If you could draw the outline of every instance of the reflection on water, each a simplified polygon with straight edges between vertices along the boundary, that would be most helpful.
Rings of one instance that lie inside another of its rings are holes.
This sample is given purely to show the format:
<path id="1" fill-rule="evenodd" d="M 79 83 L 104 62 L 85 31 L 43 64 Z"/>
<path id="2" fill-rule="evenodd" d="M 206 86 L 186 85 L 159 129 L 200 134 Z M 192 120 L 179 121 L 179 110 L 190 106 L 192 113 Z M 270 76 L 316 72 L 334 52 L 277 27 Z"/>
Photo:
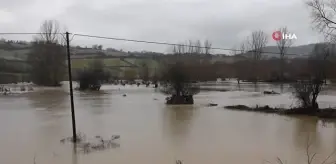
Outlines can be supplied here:
<path id="1" fill-rule="evenodd" d="M 81 106 L 83 105 L 97 110 L 90 110 L 90 112 L 92 112 L 95 114 L 102 114 L 104 113 L 106 108 L 110 107 L 110 105 L 112 102 L 110 95 L 114 93 L 106 91 L 105 91 L 100 90 L 102 91 L 84 92 L 79 92 L 78 95 L 77 102 L 82 104 L 80 104 Z"/>
<path id="2" fill-rule="evenodd" d="M 77 145 L 75 144 L 73 144 L 72 159 L 72 164 L 78 164 L 78 158 L 77 149 Z"/>
<path id="3" fill-rule="evenodd" d="M 176 142 L 176 145 L 182 145 L 186 142 L 190 126 L 192 126 L 192 123 L 193 115 L 196 109 L 194 106 L 190 105 L 186 105 L 178 106 L 180 105 L 168 106 L 164 109 L 163 114 L 164 128 L 163 126 L 164 133 L 172 137 L 169 137 L 174 139 L 173 143 L 174 142 Z"/>
<path id="4" fill-rule="evenodd" d="M 253 105 L 260 104 L 269 104 L 273 106 L 278 106 L 282 104 L 290 105 L 292 102 L 290 94 L 276 95 L 263 95 L 262 91 L 271 89 L 277 92 L 288 92 L 288 86 L 261 84 L 257 86 L 253 84 L 233 84 L 219 85 L 214 87 L 239 88 L 242 91 L 222 92 L 203 92 L 195 97 L 195 105 L 171 106 L 165 106 L 164 101 L 165 96 L 151 88 L 139 87 L 123 87 L 119 90 L 119 86 L 104 86 L 103 90 L 98 92 L 74 92 L 76 116 L 79 131 L 83 132 L 90 136 L 101 135 L 105 137 L 117 134 L 121 136 L 120 141 L 121 148 L 84 155 L 74 152 L 72 146 L 65 146 L 60 144 L 58 140 L 71 135 L 71 117 L 69 95 L 65 90 L 54 90 L 37 92 L 18 97 L 0 97 L 0 127 L 1 131 L 0 144 L 0 163 L 30 163 L 36 153 L 36 163 L 60 164 L 127 163 L 147 164 L 151 163 L 170 164 L 180 159 L 185 163 L 201 164 L 208 163 L 239 163 L 260 164 L 264 160 L 272 160 L 279 156 L 293 163 L 300 163 L 305 156 L 304 152 L 308 135 L 315 144 L 314 149 L 323 156 L 328 155 L 336 148 L 336 135 L 335 122 L 320 123 L 315 117 L 290 117 L 266 114 L 231 111 L 221 108 L 226 105 L 239 104 Z M 322 95 L 319 100 L 322 106 L 336 106 L 335 95 Z M 218 103 L 218 107 L 205 107 L 208 102 Z M 121 96 L 126 93 L 126 97 Z"/>
<path id="5" fill-rule="evenodd" d="M 280 85 L 280 93 L 284 93 L 284 84 L 282 82 Z"/>
<path id="6" fill-rule="evenodd" d="M 49 90 L 45 91 L 42 91 L 34 92 L 27 94 L 26 98 L 29 100 L 31 106 L 36 109 L 43 110 L 51 110 L 64 109 L 65 102 L 67 102 L 68 95 L 65 91 L 61 90 Z"/>
<path id="7" fill-rule="evenodd" d="M 320 144 L 318 133 L 318 119 L 313 117 L 301 117 L 301 116 L 293 119 L 295 127 L 293 129 L 294 146 L 295 145 L 300 148 L 304 150 L 307 146 L 307 140 L 309 140 L 309 142 L 316 143 L 313 145 L 318 146 L 319 142 Z"/>

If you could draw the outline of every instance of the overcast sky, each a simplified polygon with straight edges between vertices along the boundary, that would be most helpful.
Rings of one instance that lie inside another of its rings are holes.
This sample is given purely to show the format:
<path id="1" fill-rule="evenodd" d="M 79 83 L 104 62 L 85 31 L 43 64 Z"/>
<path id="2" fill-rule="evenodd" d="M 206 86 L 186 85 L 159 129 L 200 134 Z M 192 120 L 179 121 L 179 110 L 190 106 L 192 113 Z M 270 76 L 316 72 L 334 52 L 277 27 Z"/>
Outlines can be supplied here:
<path id="1" fill-rule="evenodd" d="M 296 45 L 299 45 L 323 41 L 321 36 L 312 29 L 311 20 L 309 16 L 309 10 L 305 5 L 303 0 L 0 0 L 0 32 L 37 32 L 42 21 L 48 19 L 54 19 L 59 21 L 63 25 L 72 33 L 77 33 L 93 35 L 115 37 L 144 40 L 176 43 L 191 39 L 209 40 L 213 43 L 213 47 L 231 48 L 238 44 L 254 30 L 264 30 L 269 36 L 269 45 L 275 44 L 271 37 L 272 32 L 282 26 L 287 26 L 289 30 L 297 36 Z M 90 46 L 93 44 L 101 44 L 105 47 L 113 47 L 118 49 L 131 50 L 142 50 L 166 52 L 169 48 L 166 46 L 106 40 L 81 37 L 76 36 L 73 40 L 72 44 L 77 44 Z M 31 39 L 33 36 L 11 36 L 15 39 Z M 0 36 L 0 37 L 9 38 L 8 36 Z"/>

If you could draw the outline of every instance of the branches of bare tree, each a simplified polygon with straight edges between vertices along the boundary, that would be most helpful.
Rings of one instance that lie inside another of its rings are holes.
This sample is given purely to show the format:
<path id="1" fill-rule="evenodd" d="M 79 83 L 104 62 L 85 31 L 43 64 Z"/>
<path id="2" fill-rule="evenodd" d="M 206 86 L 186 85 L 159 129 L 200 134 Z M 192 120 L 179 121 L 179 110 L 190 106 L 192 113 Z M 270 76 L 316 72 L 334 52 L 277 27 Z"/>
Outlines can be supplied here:
<path id="1" fill-rule="evenodd" d="M 211 50 L 210 52 L 212 45 L 212 44 L 209 40 L 205 40 L 204 43 L 204 47 L 205 47 L 204 49 L 204 53 L 207 55 L 211 54 Z"/>
<path id="2" fill-rule="evenodd" d="M 293 44 L 293 40 L 289 39 L 281 39 L 276 42 L 277 44 L 277 48 L 278 46 L 280 58 L 284 58 L 286 53 L 287 53 L 288 48 Z M 285 34 L 289 32 L 287 28 L 288 27 L 281 27 L 278 31 L 282 32 L 280 33 L 285 33 Z"/>
<path id="3" fill-rule="evenodd" d="M 336 41 L 335 29 L 336 31 L 336 22 L 335 18 L 336 10 L 336 1 L 334 0 L 308 0 L 306 3 L 307 5 L 311 10 L 312 23 L 314 24 L 314 27 L 324 34 L 326 38 L 327 39 L 332 42 Z"/>
<path id="4" fill-rule="evenodd" d="M 309 136 L 308 134 L 307 139 L 305 151 L 306 159 L 307 157 L 306 164 L 313 164 L 314 160 L 315 162 L 317 158 L 316 158 L 318 154 L 316 152 L 312 152 L 311 149 L 313 145 L 313 143 L 310 138 L 310 134 Z M 320 164 L 336 164 L 336 161 L 330 161 L 331 157 L 335 154 L 335 151 L 334 151 L 321 161 Z M 288 163 L 278 157 L 277 158 L 277 163 L 279 164 L 283 164 Z M 269 163 L 271 162 L 266 161 Z"/>
<path id="5" fill-rule="evenodd" d="M 321 80 L 325 80 L 327 75 L 327 68 L 329 64 L 329 60 L 330 56 L 334 55 L 335 51 L 335 44 L 321 43 L 320 44 L 316 44 L 313 50 L 309 64 L 310 70 L 310 71 L 314 77 L 319 79 Z"/>
<path id="6" fill-rule="evenodd" d="M 196 40 L 198 41 L 195 41 L 193 45 L 188 45 L 190 46 L 194 46 L 194 52 L 191 52 L 191 54 L 202 54 L 203 53 L 202 50 L 203 52 L 202 45 L 202 44 L 200 40 Z"/>
<path id="7" fill-rule="evenodd" d="M 194 48 L 196 48 L 192 45 L 195 43 L 191 40 L 189 40 L 188 47 L 188 53 L 193 53 L 194 52 Z"/>
<path id="8" fill-rule="evenodd" d="M 182 43 L 180 43 L 180 44 L 172 46 L 173 50 L 173 54 L 175 54 L 179 55 L 187 53 L 188 49 L 187 51 L 186 46 L 187 48 L 186 44 Z"/>
<path id="9" fill-rule="evenodd" d="M 41 42 L 42 41 L 46 43 L 64 44 L 65 44 L 65 38 L 63 38 L 61 34 L 64 33 L 65 33 L 65 28 L 63 29 L 62 30 L 60 24 L 58 21 L 54 20 L 46 20 L 41 24 L 40 29 L 40 34 L 34 39 Z"/>
<path id="10" fill-rule="evenodd" d="M 253 56 L 254 61 L 257 61 L 261 59 L 261 57 L 263 50 L 266 46 L 268 41 L 267 36 L 267 34 L 261 30 L 256 31 L 252 32 L 251 37 L 250 36 L 247 40 L 247 43 L 248 49 L 251 49 Z"/>
<path id="11" fill-rule="evenodd" d="M 242 51 L 245 51 L 252 59 L 253 60 L 253 64 L 251 70 L 254 75 L 253 76 L 254 82 L 257 82 L 258 80 L 258 63 L 260 59 L 261 61 L 263 51 L 266 46 L 268 41 L 267 36 L 267 34 L 261 30 L 257 30 L 252 32 L 251 36 L 247 37 L 246 43 L 243 43 L 241 46 Z"/>

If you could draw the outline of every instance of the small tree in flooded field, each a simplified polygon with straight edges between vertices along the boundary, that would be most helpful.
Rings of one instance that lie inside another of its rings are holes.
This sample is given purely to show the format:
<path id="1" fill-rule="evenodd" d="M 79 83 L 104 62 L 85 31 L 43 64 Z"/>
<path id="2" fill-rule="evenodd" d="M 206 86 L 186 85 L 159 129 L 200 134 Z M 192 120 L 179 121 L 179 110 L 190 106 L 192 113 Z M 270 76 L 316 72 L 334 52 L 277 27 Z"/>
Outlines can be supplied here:
<path id="1" fill-rule="evenodd" d="M 194 104 L 193 95 L 197 94 L 200 90 L 198 86 L 192 84 L 188 74 L 185 70 L 182 63 L 178 62 L 174 64 L 172 64 L 167 66 L 167 68 L 162 74 L 162 78 L 161 80 L 164 84 L 162 89 L 161 91 L 165 94 L 170 95 L 172 96 L 167 99 L 167 104 Z"/>
<path id="2" fill-rule="evenodd" d="M 93 90 L 99 90 L 102 82 L 104 82 L 108 81 L 111 76 L 111 75 L 109 72 L 105 71 L 104 66 L 105 66 L 102 60 L 94 60 L 89 64 L 89 68 L 86 68 L 80 71 L 79 71 L 78 75 L 79 87 L 80 90 L 84 90 L 88 89 Z"/>
<path id="3" fill-rule="evenodd" d="M 318 108 L 317 98 L 322 89 L 324 85 L 324 81 L 326 77 L 326 66 L 328 57 L 334 53 L 334 48 L 327 44 L 317 44 L 314 48 L 314 50 L 311 58 L 309 59 L 307 64 L 308 68 L 307 67 L 308 77 L 305 79 L 300 81 L 293 85 L 294 91 L 294 95 L 299 101 L 302 108 L 309 109 L 311 109 L 306 112 L 312 111 L 311 112 L 317 111 L 319 107 Z"/>
<path id="4" fill-rule="evenodd" d="M 307 112 L 315 112 L 318 108 L 317 98 L 319 94 L 322 89 L 323 85 L 323 81 L 322 81 L 318 79 L 309 79 L 311 80 L 302 81 L 298 82 L 293 85 L 294 87 L 294 95 L 298 100 L 302 108 L 307 109 L 308 109 Z"/>

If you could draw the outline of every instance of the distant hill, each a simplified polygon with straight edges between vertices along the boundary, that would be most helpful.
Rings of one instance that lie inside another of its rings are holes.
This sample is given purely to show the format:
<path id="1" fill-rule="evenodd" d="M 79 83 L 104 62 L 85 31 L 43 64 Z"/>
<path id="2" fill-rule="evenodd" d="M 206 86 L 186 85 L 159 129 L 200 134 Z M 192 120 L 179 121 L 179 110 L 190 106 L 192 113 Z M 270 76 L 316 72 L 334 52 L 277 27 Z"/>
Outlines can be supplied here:
<path id="1" fill-rule="evenodd" d="M 29 43 L 23 42 L 1 41 L 0 42 L 0 58 L 11 60 L 26 60 L 28 54 L 31 46 Z"/>
<path id="2" fill-rule="evenodd" d="M 286 54 L 287 57 L 290 58 L 308 58 L 311 54 L 313 51 L 316 44 L 310 44 L 306 45 L 294 46 L 288 48 Z M 279 58 L 280 56 L 280 52 L 277 46 L 268 46 L 263 49 L 263 51 L 262 56 L 266 58 Z M 247 57 L 252 54 L 248 53 L 244 55 L 247 56 Z"/>
<path id="3" fill-rule="evenodd" d="M 288 58 L 305 58 L 309 57 L 309 56 L 313 50 L 316 44 L 311 44 L 307 45 L 303 45 L 299 46 L 291 47 L 288 48 L 286 53 Z M 280 52 L 278 47 L 276 46 L 269 46 L 264 49 L 264 52 L 272 52 L 270 53 L 266 53 L 262 54 L 266 57 L 271 58 L 275 57 L 276 58 L 277 58 L 281 55 L 279 55 Z"/>

